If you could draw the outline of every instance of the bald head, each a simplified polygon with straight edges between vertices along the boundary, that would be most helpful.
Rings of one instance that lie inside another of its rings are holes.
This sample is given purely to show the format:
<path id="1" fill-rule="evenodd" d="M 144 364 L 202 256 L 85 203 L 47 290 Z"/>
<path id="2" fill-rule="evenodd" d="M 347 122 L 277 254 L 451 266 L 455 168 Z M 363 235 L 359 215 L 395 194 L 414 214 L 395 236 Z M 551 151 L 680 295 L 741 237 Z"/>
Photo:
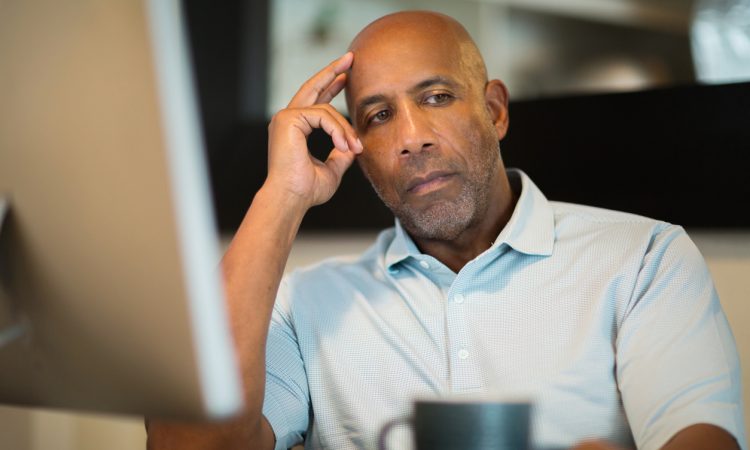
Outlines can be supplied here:
<path id="1" fill-rule="evenodd" d="M 482 88 L 487 81 L 487 73 L 484 61 L 476 45 L 464 27 L 455 19 L 440 13 L 425 11 L 405 11 L 395 13 L 379 18 L 364 28 L 353 40 L 349 48 L 355 56 L 346 93 L 350 114 L 354 114 L 352 100 L 352 91 L 364 87 L 358 84 L 359 78 L 365 78 L 378 65 L 397 63 L 392 67 L 397 75 L 399 63 L 407 58 L 443 59 L 455 65 L 454 69 L 462 74 L 476 88 Z"/>
<path id="2" fill-rule="evenodd" d="M 482 57 L 475 43 L 464 27 L 456 20 L 446 15 L 429 11 L 403 11 L 384 16 L 367 25 L 353 40 L 348 49 L 356 53 L 358 49 L 366 47 L 373 40 L 391 43 L 397 45 L 407 45 L 411 42 L 427 39 L 450 45 L 451 49 L 460 62 L 475 73 L 483 81 L 487 80 L 486 68 Z"/>

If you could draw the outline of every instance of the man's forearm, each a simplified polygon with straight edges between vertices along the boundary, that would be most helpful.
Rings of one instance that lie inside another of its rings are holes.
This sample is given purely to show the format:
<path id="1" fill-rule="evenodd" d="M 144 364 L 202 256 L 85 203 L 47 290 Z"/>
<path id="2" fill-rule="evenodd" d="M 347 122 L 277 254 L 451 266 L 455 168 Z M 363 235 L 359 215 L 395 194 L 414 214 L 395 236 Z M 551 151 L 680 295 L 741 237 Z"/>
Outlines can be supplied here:
<path id="1" fill-rule="evenodd" d="M 294 204 L 294 200 L 277 191 L 263 188 L 257 194 L 222 261 L 229 315 L 246 393 L 247 409 L 261 411 L 265 381 L 265 348 L 271 314 L 279 286 L 292 245 L 305 212 L 304 208 Z"/>
<path id="2" fill-rule="evenodd" d="M 290 250 L 303 216 L 305 209 L 296 205 L 293 198 L 288 198 L 281 192 L 270 189 L 260 189 L 222 260 L 222 266 L 231 327 L 245 391 L 246 408 L 242 415 L 226 422 L 214 424 L 194 424 L 154 421 L 148 422 L 149 450 L 166 449 L 195 449 L 272 448 L 274 443 L 272 431 L 269 424 L 262 416 L 262 409 L 265 381 L 265 347 L 273 304 Z"/>

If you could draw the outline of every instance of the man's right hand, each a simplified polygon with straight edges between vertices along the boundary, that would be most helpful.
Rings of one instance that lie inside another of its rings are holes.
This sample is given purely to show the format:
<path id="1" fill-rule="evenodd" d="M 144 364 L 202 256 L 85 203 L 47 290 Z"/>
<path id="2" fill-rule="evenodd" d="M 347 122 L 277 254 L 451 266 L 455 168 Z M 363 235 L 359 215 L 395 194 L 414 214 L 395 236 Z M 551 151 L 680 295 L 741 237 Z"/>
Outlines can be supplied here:
<path id="1" fill-rule="evenodd" d="M 268 159 L 268 175 L 264 187 L 288 194 L 291 200 L 298 200 L 300 205 L 305 211 L 311 207 L 324 203 L 330 199 L 338 188 L 344 173 L 352 164 L 356 155 L 362 152 L 363 148 L 353 128 L 343 116 L 329 103 L 346 85 L 346 72 L 353 62 L 353 54 L 349 52 L 330 64 L 303 84 L 286 108 L 275 114 L 269 126 Z M 324 162 L 313 157 L 308 150 L 307 139 L 315 128 L 320 128 L 330 135 L 335 147 Z"/>

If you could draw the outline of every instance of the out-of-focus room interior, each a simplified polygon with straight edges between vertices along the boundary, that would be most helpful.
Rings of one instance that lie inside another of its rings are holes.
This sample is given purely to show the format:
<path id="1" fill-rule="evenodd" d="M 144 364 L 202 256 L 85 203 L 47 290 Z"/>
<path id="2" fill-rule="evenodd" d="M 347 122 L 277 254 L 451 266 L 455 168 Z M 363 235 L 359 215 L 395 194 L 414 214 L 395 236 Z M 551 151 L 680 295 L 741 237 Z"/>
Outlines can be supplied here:
<path id="1" fill-rule="evenodd" d="M 743 367 L 746 425 L 750 429 L 750 220 L 748 175 L 750 156 L 750 0 L 283 0 L 228 0 L 220 2 L 184 0 L 218 224 L 226 246 L 263 179 L 266 162 L 266 125 L 273 112 L 283 108 L 299 87 L 314 72 L 342 54 L 357 31 L 379 16 L 403 9 L 428 9 L 452 15 L 466 26 L 485 56 L 490 77 L 505 80 L 511 96 L 509 136 L 501 145 L 507 164 L 527 171 L 550 199 L 590 204 L 647 215 L 683 225 L 705 257 L 735 336 Z M 0 450 L 125 450 L 145 448 L 143 418 L 0 406 Z M 329 204 L 313 209 L 306 219 L 286 270 L 336 255 L 356 253 L 368 247 L 378 230 L 391 225 L 393 219 L 355 167 L 345 178 L 342 189 Z M 315 133 L 310 140 L 315 152 L 329 149 L 328 138 Z M 333 105 L 345 112 L 344 98 L 336 98 Z"/>

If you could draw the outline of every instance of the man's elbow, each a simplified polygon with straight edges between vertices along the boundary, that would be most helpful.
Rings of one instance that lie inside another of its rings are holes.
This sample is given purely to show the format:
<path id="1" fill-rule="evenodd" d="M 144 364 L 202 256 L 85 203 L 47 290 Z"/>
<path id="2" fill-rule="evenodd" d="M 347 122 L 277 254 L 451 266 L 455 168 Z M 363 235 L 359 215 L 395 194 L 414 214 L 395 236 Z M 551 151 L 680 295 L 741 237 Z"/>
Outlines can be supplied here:
<path id="1" fill-rule="evenodd" d="M 216 423 L 200 423 L 176 422 L 146 419 L 147 443 L 147 450 L 230 450 L 265 449 L 272 450 L 274 446 L 274 439 L 272 429 L 264 418 L 254 421 L 243 416 L 229 421 Z"/>
<path id="2" fill-rule="evenodd" d="M 702 423 L 689 426 L 680 431 L 673 436 L 661 450 L 739 450 L 740 448 L 736 439 L 727 431 L 720 427 L 709 424 Z"/>

